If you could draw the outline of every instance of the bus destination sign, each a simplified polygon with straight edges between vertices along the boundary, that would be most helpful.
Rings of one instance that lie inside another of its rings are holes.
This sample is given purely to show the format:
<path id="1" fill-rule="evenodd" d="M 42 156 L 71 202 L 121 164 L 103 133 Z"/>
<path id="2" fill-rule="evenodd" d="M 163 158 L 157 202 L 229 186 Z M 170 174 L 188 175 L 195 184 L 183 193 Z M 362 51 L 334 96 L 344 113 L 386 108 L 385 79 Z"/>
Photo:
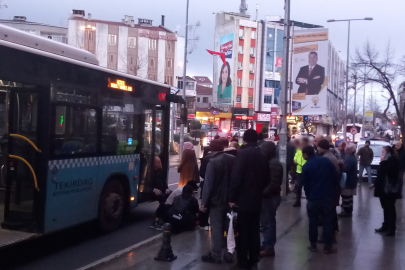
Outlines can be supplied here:
<path id="1" fill-rule="evenodd" d="M 126 91 L 131 91 L 129 92 L 133 91 L 133 87 L 131 86 L 126 85 L 125 82 L 125 81 L 117 79 L 117 81 L 115 82 L 110 82 L 109 80 L 109 87 L 112 88 L 121 90 Z"/>

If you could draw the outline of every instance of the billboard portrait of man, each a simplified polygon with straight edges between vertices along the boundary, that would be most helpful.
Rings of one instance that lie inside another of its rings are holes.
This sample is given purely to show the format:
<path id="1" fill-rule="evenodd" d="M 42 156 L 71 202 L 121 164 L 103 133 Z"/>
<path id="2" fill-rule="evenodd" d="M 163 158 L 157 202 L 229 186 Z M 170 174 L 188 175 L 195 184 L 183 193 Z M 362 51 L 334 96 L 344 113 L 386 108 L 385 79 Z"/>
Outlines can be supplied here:
<path id="1" fill-rule="evenodd" d="M 307 95 L 318 95 L 321 89 L 325 79 L 325 68 L 317 64 L 318 60 L 318 53 L 313 51 L 309 53 L 308 60 L 308 65 L 301 67 L 297 76 L 296 82 L 299 86 L 298 93 L 304 93 Z"/>

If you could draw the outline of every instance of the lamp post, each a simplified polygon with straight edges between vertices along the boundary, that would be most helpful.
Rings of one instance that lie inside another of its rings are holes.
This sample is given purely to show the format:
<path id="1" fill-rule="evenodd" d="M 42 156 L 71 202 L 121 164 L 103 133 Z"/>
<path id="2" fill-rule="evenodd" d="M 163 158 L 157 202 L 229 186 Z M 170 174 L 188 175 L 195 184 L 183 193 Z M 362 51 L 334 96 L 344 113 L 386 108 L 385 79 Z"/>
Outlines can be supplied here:
<path id="1" fill-rule="evenodd" d="M 339 20 L 331 19 L 326 21 L 329 22 L 340 22 L 345 21 L 343 22 L 348 22 L 348 33 L 347 50 L 347 54 L 346 73 L 346 88 L 345 105 L 345 109 L 344 128 L 343 132 L 344 136 L 346 136 L 347 130 L 347 115 L 348 103 L 349 77 L 349 60 L 350 52 L 349 54 L 350 46 L 350 29 L 351 21 L 367 20 L 370 21 L 374 19 L 370 17 L 366 17 L 362 19 L 349 19 Z M 355 122 L 354 124 L 353 122 L 353 128 L 354 126 Z"/>

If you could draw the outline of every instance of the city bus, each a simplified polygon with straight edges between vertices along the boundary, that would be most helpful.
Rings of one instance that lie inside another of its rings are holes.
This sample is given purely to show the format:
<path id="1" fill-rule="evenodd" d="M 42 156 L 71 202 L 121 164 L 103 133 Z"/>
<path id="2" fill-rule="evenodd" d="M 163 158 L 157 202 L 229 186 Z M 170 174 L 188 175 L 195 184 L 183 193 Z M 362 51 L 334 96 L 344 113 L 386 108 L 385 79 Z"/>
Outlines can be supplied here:
<path id="1" fill-rule="evenodd" d="M 151 200 L 154 180 L 154 160 L 156 156 L 160 157 L 163 167 L 163 180 L 167 181 L 169 142 L 169 128 L 170 102 L 185 104 L 182 97 L 170 94 L 170 86 L 98 66 L 98 59 L 89 52 L 5 26 L 0 26 L 0 143 L 1 147 L 0 172 L 0 247 L 95 220 L 103 231 L 107 232 L 116 229 L 129 209 Z"/>

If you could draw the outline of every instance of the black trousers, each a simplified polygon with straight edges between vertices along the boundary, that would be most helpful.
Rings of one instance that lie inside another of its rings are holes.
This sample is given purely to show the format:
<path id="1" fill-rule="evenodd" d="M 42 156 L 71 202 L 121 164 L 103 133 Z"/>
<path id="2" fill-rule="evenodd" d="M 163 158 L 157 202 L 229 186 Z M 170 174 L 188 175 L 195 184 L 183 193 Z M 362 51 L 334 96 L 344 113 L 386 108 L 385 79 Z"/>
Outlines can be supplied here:
<path id="1" fill-rule="evenodd" d="M 396 202 L 396 198 L 386 197 L 380 197 L 381 206 L 382 206 L 384 214 L 384 221 L 382 226 L 388 230 L 390 232 L 395 232 L 396 230 L 396 208 L 395 204 Z"/>
<path id="2" fill-rule="evenodd" d="M 162 190 L 162 194 L 158 195 L 153 194 L 154 199 L 158 201 L 159 203 L 159 205 L 155 213 L 155 216 L 158 218 L 163 218 L 165 213 L 166 208 L 165 203 L 168 197 L 167 193 L 166 195 L 164 190 L 163 192 Z"/>
<path id="3" fill-rule="evenodd" d="M 296 192 L 296 198 L 297 202 L 300 202 L 302 195 L 302 190 L 301 175 L 300 173 L 296 173 L 296 188 L 295 186 Z"/>
<path id="4" fill-rule="evenodd" d="M 237 245 L 237 252 L 238 266 L 241 268 L 249 268 L 254 264 L 258 263 L 259 259 L 260 249 L 260 213 L 252 213 L 238 212 L 237 224 L 239 235 Z"/>

